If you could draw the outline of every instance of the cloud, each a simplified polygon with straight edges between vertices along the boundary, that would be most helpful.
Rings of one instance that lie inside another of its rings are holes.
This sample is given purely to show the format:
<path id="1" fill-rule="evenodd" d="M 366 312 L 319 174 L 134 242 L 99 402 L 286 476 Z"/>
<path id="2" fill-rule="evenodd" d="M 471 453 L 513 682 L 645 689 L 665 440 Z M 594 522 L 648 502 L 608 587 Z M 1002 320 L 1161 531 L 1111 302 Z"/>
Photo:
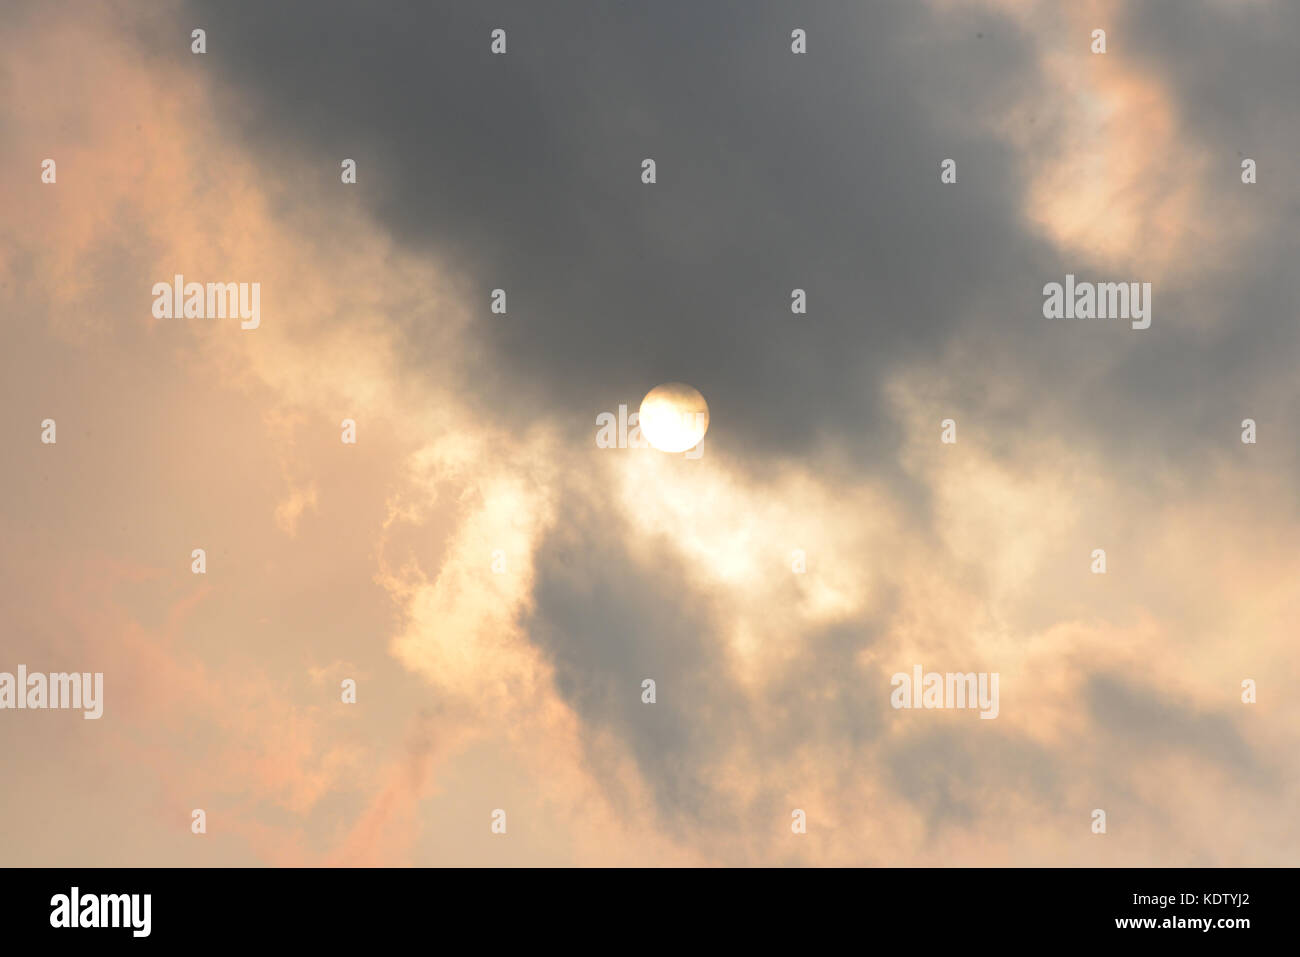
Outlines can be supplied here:
<path id="1" fill-rule="evenodd" d="M 0 364 L 14 398 L 2 413 L 13 456 L 0 481 L 7 652 L 29 664 L 106 671 L 104 738 L 47 714 L 0 722 L 0 742 L 44 794 L 101 779 L 103 808 L 63 802 L 64 846 L 5 833 L 11 859 L 102 863 L 561 864 L 1285 863 L 1300 837 L 1283 822 L 1296 798 L 1295 595 L 1294 269 L 1281 165 L 1295 134 L 1285 124 L 1289 11 L 1199 5 L 1165 37 L 1154 4 L 826 5 L 800 11 L 811 52 L 789 54 L 790 13 L 778 4 L 670 4 L 618 12 L 517 4 L 408 9 L 187 3 L 147 15 L 19 9 L 2 39 L 7 155 L 0 162 L 0 310 L 17 317 Z M 700 387 L 712 412 L 703 458 L 595 446 L 596 417 L 675 379 Z M 1040 288 L 1068 272 L 1154 281 L 1156 317 L 1147 333 L 1044 322 Z M 889 677 L 916 665 L 1000 673 L 1000 717 L 889 708 Z M 150 287 L 174 276 L 262 283 L 262 325 L 152 318 Z M 0 818 L 28 822 L 56 812 L 11 793 Z M 1262 157 L 1260 190 L 1239 183 L 1237 150 Z M 1106 23 L 1112 52 L 1086 53 L 1092 22 Z M 209 841 L 188 834 L 190 808 L 210 810 Z M 487 30 L 508 29 L 510 54 L 492 59 Z M 188 29 L 203 22 L 210 53 L 188 53 Z M 1095 806 L 1115 823 L 1105 839 L 1087 829 Z M 508 840 L 487 829 L 496 807 L 510 812 Z M 809 315 L 788 313 L 794 287 L 809 290 Z M 1246 415 L 1260 420 L 1259 445 L 1238 441 Z M 58 157 L 58 185 L 38 181 L 44 156 Z M 659 183 L 639 183 L 642 157 L 658 159 Z M 58 419 L 58 444 L 36 441 L 44 417 Z M 1241 679 L 1259 679 L 1259 703 L 1240 703 Z M 358 160 L 356 186 L 338 181 L 341 159 Z M 486 308 L 496 287 L 508 289 L 508 315 Z M 358 680 L 357 705 L 339 700 L 342 677 Z M 952 156 L 959 182 L 939 183 L 939 160 Z M 1107 549 L 1108 574 L 1090 573 L 1092 549 Z M 808 835 L 790 833 L 792 809 L 808 812 Z M 206 576 L 189 572 L 195 547 L 209 556 Z M 343 418 L 357 422 L 357 444 L 339 441 Z M 950 416 L 959 441 L 938 441 Z"/>

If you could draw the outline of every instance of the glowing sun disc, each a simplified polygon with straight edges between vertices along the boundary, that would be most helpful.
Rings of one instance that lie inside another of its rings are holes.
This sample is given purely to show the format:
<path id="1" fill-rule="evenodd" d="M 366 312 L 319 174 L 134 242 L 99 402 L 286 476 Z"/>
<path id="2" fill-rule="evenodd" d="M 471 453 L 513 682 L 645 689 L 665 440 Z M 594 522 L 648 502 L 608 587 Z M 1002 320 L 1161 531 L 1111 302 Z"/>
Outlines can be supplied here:
<path id="1" fill-rule="evenodd" d="M 699 391 L 685 383 L 671 382 L 654 387 L 644 398 L 639 409 L 639 425 L 646 440 L 657 450 L 674 453 L 685 452 L 697 446 L 708 430 L 709 416 L 707 403 Z"/>

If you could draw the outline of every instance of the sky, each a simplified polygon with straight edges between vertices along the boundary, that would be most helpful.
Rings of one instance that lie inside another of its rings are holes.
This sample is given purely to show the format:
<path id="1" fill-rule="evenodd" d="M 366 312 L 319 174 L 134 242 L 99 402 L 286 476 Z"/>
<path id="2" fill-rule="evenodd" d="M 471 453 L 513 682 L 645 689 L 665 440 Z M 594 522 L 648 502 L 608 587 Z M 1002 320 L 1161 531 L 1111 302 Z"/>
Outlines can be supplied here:
<path id="1" fill-rule="evenodd" d="M 1299 7 L 1284 0 L 769 2 L 185 2 L 84 4 L 11 0 L 0 14 L 0 539 L 0 671 L 103 673 L 103 714 L 0 708 L 0 864 L 100 866 L 1293 866 L 1300 862 L 1300 550 L 1300 273 Z M 708 400 L 709 431 L 695 454 L 601 446 L 597 424 L 664 382 L 688 382 Z M 1044 317 L 1045 285 L 1086 281 L 1150 284 L 1150 323 Z M 960 708 L 895 708 L 892 675 L 924 671 L 999 675 L 997 718 Z M 154 285 L 191 281 L 259 284 L 257 328 L 236 318 L 159 317 Z"/>

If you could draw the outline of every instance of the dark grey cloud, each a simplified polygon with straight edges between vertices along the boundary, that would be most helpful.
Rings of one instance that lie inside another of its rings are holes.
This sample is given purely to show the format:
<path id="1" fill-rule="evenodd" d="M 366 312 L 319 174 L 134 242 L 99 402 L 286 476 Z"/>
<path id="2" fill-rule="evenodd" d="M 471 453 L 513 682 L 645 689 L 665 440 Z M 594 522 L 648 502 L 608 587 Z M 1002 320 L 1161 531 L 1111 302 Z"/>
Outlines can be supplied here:
<path id="1" fill-rule="evenodd" d="M 864 688 L 856 658 L 878 638 L 888 606 L 872 619 L 848 621 L 801 636 L 801 654 L 756 697 L 735 683 L 735 666 L 721 636 L 728 623 L 668 543 L 648 554 L 633 554 L 625 543 L 633 537 L 611 523 L 611 510 L 583 495 L 572 494 L 560 503 L 565 520 L 545 541 L 535 557 L 538 577 L 527 632 L 555 665 L 557 689 L 581 716 L 588 733 L 590 760 L 598 766 L 602 755 L 594 739 L 610 734 L 623 743 L 654 793 L 657 809 L 667 826 L 731 830 L 739 818 L 774 818 L 780 797 L 793 783 L 770 775 L 809 745 L 829 744 L 844 756 L 845 784 L 862 771 L 865 757 L 886 722 L 888 677 L 880 675 L 874 688 Z M 723 761 L 748 754 L 766 789 L 747 807 L 732 806 L 718 777 Z M 641 702 L 642 679 L 656 680 L 656 704 Z"/>
<path id="2" fill-rule="evenodd" d="M 1222 141 L 1234 149 L 1223 158 L 1228 170 L 1236 167 L 1237 150 L 1262 161 L 1270 175 L 1260 177 L 1261 191 L 1284 202 L 1283 208 L 1268 211 L 1280 216 L 1300 202 L 1295 190 L 1283 187 L 1293 157 L 1273 148 L 1300 141 L 1300 132 L 1295 123 L 1294 91 L 1300 80 L 1300 6 L 1283 2 L 1233 4 L 1205 1 L 1153 0 L 1121 6 L 1118 43 L 1123 55 L 1165 76 L 1181 108 L 1180 120 L 1206 142 Z"/>
<path id="3" fill-rule="evenodd" d="M 701 388 L 713 408 L 712 444 L 762 458 L 824 454 L 895 477 L 901 492 L 919 494 L 893 472 L 900 428 L 881 403 L 880 384 L 897 363 L 934 358 L 959 330 L 972 349 L 968 367 L 936 387 L 936 417 L 955 409 L 1008 439 L 1069 432 L 1136 473 L 1153 453 L 1193 480 L 1206 449 L 1221 448 L 1248 406 L 1279 422 L 1299 410 L 1296 390 L 1273 387 L 1297 353 L 1295 260 L 1294 189 L 1288 190 L 1295 36 L 1293 4 L 1249 15 L 1200 4 L 1132 4 L 1111 27 L 1113 56 L 1139 60 L 1173 82 L 1189 134 L 1224 161 L 1224 191 L 1235 190 L 1237 149 L 1257 150 L 1267 175 L 1242 201 L 1258 205 L 1256 238 L 1219 272 L 1176 275 L 1156 288 L 1156 325 L 1144 333 L 1046 323 L 1040 316 L 1042 284 L 1089 265 L 1053 249 L 1023 224 L 1026 169 L 995 129 L 1030 92 L 1052 82 L 1039 71 L 1037 41 L 994 12 L 936 11 L 925 3 L 819 4 L 795 10 L 781 3 L 669 2 L 643 6 L 564 3 L 229 4 L 194 1 L 193 18 L 209 29 L 211 61 L 229 92 L 229 123 L 269 160 L 292 165 L 291 179 L 325 203 L 336 197 L 339 157 L 359 160 L 359 192 L 379 222 L 404 242 L 454 265 L 468 307 L 484 319 L 472 332 L 490 360 L 466 371 L 484 409 L 518 423 L 544 411 L 585 443 L 594 415 L 670 379 Z M 1043 149 L 1070 148 L 1061 118 L 1030 103 Z M 414 367 L 434 347 L 427 315 L 405 320 Z M 1024 404 L 989 405 L 981 376 L 1015 382 Z M 510 317 L 488 315 L 488 292 L 507 288 Z M 938 183 L 939 160 L 959 159 L 959 187 Z M 810 316 L 789 315 L 793 287 L 809 290 Z M 658 161 L 658 185 L 641 185 L 638 164 L 647 155 Z M 792 27 L 808 30 L 809 55 L 788 52 Z M 489 31 L 508 30 L 509 54 L 491 56 Z M 1209 335 L 1199 330 L 1207 316 L 1224 319 Z M 1293 453 L 1280 463 L 1293 475 L 1300 467 Z M 1168 156 L 1171 177 L 1185 158 Z"/>
<path id="4" fill-rule="evenodd" d="M 562 503 L 567 521 L 543 543 L 536 557 L 535 611 L 527 625 L 529 637 L 545 651 L 555 666 L 557 690 L 597 734 L 612 734 L 623 741 L 644 774 L 667 821 L 682 815 L 694 822 L 704 820 L 716 824 L 732 811 L 714 800 L 709 768 L 724 751 L 746 709 L 744 698 L 731 684 L 725 653 L 714 637 L 716 628 L 706 597 L 691 586 L 688 575 L 667 549 L 640 561 L 627 552 L 606 514 L 596 512 L 583 498 L 575 495 Z M 641 702 L 642 680 L 655 679 L 657 700 L 654 706 Z M 590 760 L 598 762 L 601 755 L 593 749 Z"/>
<path id="5" fill-rule="evenodd" d="M 826 4 L 794 12 L 777 3 L 669 3 L 643 7 L 588 4 L 387 4 L 380 7 L 198 4 L 222 78 L 242 94 L 231 110 L 242 129 L 269 154 L 281 154 L 322 190 L 337 179 L 338 156 L 359 159 L 362 190 L 378 220 L 407 243 L 437 254 L 466 272 L 469 302 L 485 319 L 477 329 L 497 359 L 477 380 L 501 414 L 516 417 L 541 403 L 585 440 L 591 418 L 617 400 L 634 402 L 660 380 L 687 380 L 704 391 L 714 411 L 715 443 L 788 455 L 808 453 L 821 438 L 881 463 L 896 437 L 880 405 L 881 374 L 898 359 L 930 355 L 975 300 L 992 298 L 1037 309 L 1039 276 L 1054 274 L 1049 253 L 1018 228 L 1013 157 L 994 137 L 936 127 L 926 99 L 940 97 L 962 109 L 1001 111 L 1034 76 L 1031 48 L 1003 23 L 970 15 L 935 20 L 924 4 Z M 940 159 L 960 156 L 964 187 L 945 193 L 937 180 Z M 509 290 L 510 317 L 494 322 L 487 314 L 488 291 L 497 285 Z M 491 57 L 487 37 L 495 25 L 509 30 L 510 53 Z M 808 289 L 810 317 L 796 320 L 789 312 L 790 290 Z M 788 51 L 794 26 L 808 30 L 812 53 L 799 58 Z M 659 183 L 649 188 L 638 180 L 642 157 L 657 159 Z M 419 362 L 420 330 L 412 327 L 413 360 Z"/>
<path id="6" fill-rule="evenodd" d="M 1099 673 L 1090 678 L 1086 687 L 1087 707 L 1097 727 L 1114 735 L 1122 749 L 1143 755 L 1158 756 L 1173 752 L 1185 753 L 1245 774 L 1268 777 L 1267 771 L 1230 719 L 1226 715 L 1204 712 L 1176 702 L 1163 689 L 1137 683 L 1116 675 Z"/>
<path id="7" fill-rule="evenodd" d="M 1058 382 L 1089 407 L 1091 421 L 1115 467 L 1150 472 L 1153 463 L 1176 470 L 1181 487 L 1196 484 L 1205 473 L 1205 458 L 1235 454 L 1241 419 L 1248 416 L 1280 429 L 1300 415 L 1300 386 L 1292 372 L 1300 352 L 1300 232 L 1293 227 L 1300 209 L 1299 173 L 1300 127 L 1296 122 L 1294 90 L 1300 87 L 1300 7 L 1292 3 L 1224 4 L 1210 1 L 1153 0 L 1119 5 L 1109 27 L 1110 52 L 1157 82 L 1172 99 L 1173 119 L 1186 150 L 1163 156 L 1159 175 L 1175 182 L 1205 156 L 1211 164 L 1202 207 L 1191 210 L 1185 233 L 1214 238 L 1236 222 L 1247 226 L 1241 241 L 1215 249 L 1190 247 L 1194 260 L 1157 287 L 1158 315 L 1150 341 L 1138 339 L 1103 380 L 1085 381 L 1062 366 Z M 1259 449 L 1267 459 L 1259 465 L 1295 480 L 1300 477 L 1300 444 L 1281 441 Z M 1259 162 L 1259 182 L 1247 188 L 1240 183 L 1240 160 L 1246 156 Z M 1059 410 L 1062 426 L 1070 410 Z"/>
<path id="8" fill-rule="evenodd" d="M 1003 817 L 1007 808 L 990 803 L 990 796 L 1009 791 L 1049 809 L 1059 807 L 1063 798 L 1056 756 L 1035 742 L 1002 731 L 983 720 L 974 732 L 966 733 L 948 728 L 922 729 L 903 735 L 888 748 L 883 763 L 898 794 L 921 810 L 931 835 L 947 827 L 986 827 L 989 820 Z"/>

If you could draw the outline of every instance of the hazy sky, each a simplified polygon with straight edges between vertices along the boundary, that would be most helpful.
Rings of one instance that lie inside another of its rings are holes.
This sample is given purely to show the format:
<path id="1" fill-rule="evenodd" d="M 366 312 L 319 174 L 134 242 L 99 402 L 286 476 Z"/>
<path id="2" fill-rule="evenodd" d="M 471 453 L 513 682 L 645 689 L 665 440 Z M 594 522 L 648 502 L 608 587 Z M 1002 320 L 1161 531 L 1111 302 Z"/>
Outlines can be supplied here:
<path id="1" fill-rule="evenodd" d="M 1286 0 L 770 2 L 198 2 L 71 4 L 16 0 L 0 12 L 0 437 L 0 672 L 103 672 L 103 718 L 56 710 L 0 710 L 0 863 L 100 865 L 412 864 L 1295 865 L 1300 859 L 1300 651 L 1300 391 L 1299 6 Z M 597 446 L 597 418 L 675 380 L 707 397 L 711 423 L 700 457 Z M 891 676 L 913 670 L 998 673 L 999 714 L 891 707 Z M 1151 322 L 1044 319 L 1045 284 L 1081 281 L 1151 283 Z M 155 317 L 154 283 L 259 283 L 260 320 Z M 807 314 L 791 314 L 792 289 L 806 290 Z"/>

